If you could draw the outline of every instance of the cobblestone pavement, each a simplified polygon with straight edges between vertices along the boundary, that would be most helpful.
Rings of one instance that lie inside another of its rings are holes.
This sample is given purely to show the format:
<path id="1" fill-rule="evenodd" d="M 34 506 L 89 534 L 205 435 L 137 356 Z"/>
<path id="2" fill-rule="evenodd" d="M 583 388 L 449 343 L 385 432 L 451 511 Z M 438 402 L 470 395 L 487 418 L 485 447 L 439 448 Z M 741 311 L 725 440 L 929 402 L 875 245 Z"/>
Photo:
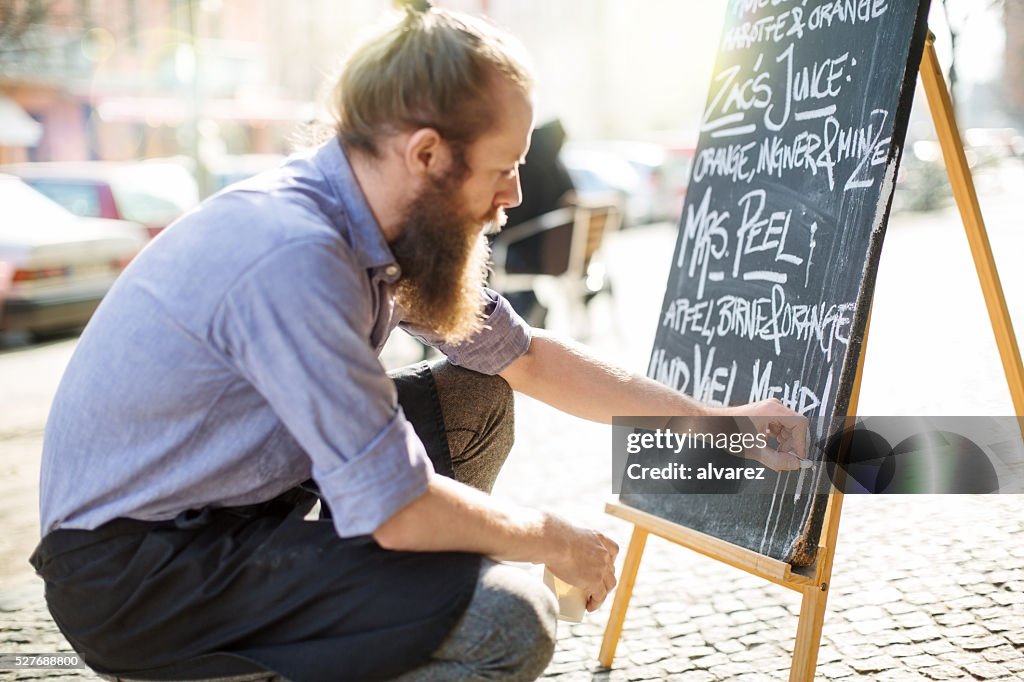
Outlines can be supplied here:
<path id="1" fill-rule="evenodd" d="M 876 497 L 846 496 L 819 659 L 817 680 L 1024 680 L 1024 496 L 930 496 Z M 545 677 L 558 680 L 636 680 L 753 681 L 787 679 L 800 604 L 800 595 L 652 536 L 646 548 L 612 671 L 603 671 L 595 661 L 609 608 L 607 604 L 581 624 L 562 623 L 558 648 Z M 510 477 L 531 475 L 531 496 L 562 501 L 550 507 L 599 526 L 625 547 L 632 527 L 595 511 L 609 490 L 602 471 L 580 473 L 578 463 L 568 470 L 556 457 L 580 448 L 605 455 L 607 435 L 598 429 L 570 429 L 568 422 L 549 418 L 545 453 L 510 463 Z M 520 402 L 520 417 L 535 425 L 542 406 Z"/>
<path id="2" fill-rule="evenodd" d="M 818 667 L 819 680 L 1024 680 L 1024 496 L 848 497 L 845 502 Z M 545 678 L 557 680 L 633 680 L 754 681 L 787 679 L 799 608 L 799 595 L 651 536 L 642 563 L 612 671 L 599 669 L 596 658 L 609 604 L 577 624 L 561 623 L 558 647 Z M 36 539 L 36 481 L 43 420 L 60 371 L 73 349 L 73 339 L 55 344 L 0 353 L 0 629 L 0 653 L 69 651 L 44 609 L 40 584 L 24 561 Z M 517 444 L 494 493 L 523 503 L 550 508 L 609 533 L 625 548 L 631 528 L 601 511 L 610 491 L 609 430 L 556 413 L 528 398 L 517 398 Z M 957 401 L 934 405 L 936 390 L 920 390 L 935 374 L 931 359 L 916 368 L 899 354 L 920 355 L 922 350 L 898 328 L 891 291 L 902 291 L 909 276 L 901 267 L 914 252 L 893 229 L 880 275 L 862 401 L 862 413 L 913 413 L 924 405 L 934 413 L 1009 414 L 997 358 L 975 339 L 931 351 L 939 355 L 976 346 L 983 366 L 976 366 Z M 637 371 L 644 372 L 666 271 L 652 268 L 642 274 L 616 271 L 617 303 L 599 302 L 592 333 L 603 353 Z M 672 249 L 671 228 L 624 232 L 616 246 L 620 262 L 636 263 L 647 254 Z M 99 679 L 85 670 L 0 671 L 0 679 Z M 930 217 L 930 248 L 939 251 L 955 217 L 948 213 Z M 1003 276 L 1015 319 L 1020 321 L 1022 274 Z M 893 376 L 900 376 L 905 412 L 894 411 Z M 1020 236 L 999 237 L 993 228 L 993 246 L 1010 243 L 1015 253 L 1022 253 Z M 908 223 L 901 231 L 908 241 L 921 226 Z M 948 368 L 956 382 L 963 367 Z M 984 319 L 976 336 L 989 335 Z"/>

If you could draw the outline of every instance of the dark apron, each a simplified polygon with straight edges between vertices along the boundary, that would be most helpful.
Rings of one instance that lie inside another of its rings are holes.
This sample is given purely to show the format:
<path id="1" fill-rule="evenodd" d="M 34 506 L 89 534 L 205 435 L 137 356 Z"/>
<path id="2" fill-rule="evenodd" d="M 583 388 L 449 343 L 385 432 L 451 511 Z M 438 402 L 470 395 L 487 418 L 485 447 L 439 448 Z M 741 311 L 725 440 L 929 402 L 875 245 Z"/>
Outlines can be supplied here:
<path id="1" fill-rule="evenodd" d="M 266 668 L 291 680 L 385 680 L 425 664 L 460 618 L 473 595 L 480 567 L 479 554 L 398 552 L 384 550 L 369 536 L 339 539 L 327 514 L 317 521 L 303 519 L 318 499 L 310 489 L 300 487 L 265 503 L 242 508 L 207 509 L 184 512 L 175 519 L 154 523 L 120 518 L 91 531 L 59 529 L 45 536 L 30 561 L 45 582 L 47 603 L 57 625 L 85 662 L 100 673 L 126 675 L 146 671 L 173 680 L 184 662 L 214 660 L 207 677 L 216 674 L 218 657 L 237 660 L 241 665 Z M 424 443 L 438 472 L 452 474 L 451 462 L 436 390 L 426 366 L 411 370 L 410 380 L 396 379 L 403 407 Z"/>

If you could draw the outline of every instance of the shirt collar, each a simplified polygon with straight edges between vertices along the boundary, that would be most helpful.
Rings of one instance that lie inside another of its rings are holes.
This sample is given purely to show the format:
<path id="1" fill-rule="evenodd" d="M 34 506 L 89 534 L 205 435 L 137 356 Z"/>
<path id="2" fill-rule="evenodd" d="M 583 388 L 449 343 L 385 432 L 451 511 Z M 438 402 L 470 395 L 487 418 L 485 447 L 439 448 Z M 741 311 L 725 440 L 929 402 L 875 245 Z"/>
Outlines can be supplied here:
<path id="1" fill-rule="evenodd" d="M 337 221 L 339 229 L 347 231 L 355 254 L 360 263 L 368 269 L 396 264 L 396 260 L 387 244 L 380 227 L 366 200 L 339 139 L 335 137 L 325 143 L 315 154 L 314 163 L 323 174 L 344 215 L 344 219 Z"/>

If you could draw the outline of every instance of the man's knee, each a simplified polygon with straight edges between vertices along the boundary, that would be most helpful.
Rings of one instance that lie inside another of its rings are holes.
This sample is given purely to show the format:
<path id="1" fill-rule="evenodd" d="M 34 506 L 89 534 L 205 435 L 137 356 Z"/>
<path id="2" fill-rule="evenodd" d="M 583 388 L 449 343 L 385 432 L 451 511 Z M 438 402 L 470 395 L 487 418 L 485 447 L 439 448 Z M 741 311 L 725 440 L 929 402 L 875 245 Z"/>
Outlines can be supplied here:
<path id="1" fill-rule="evenodd" d="M 485 562 L 473 599 L 456 636 L 469 646 L 465 648 L 463 661 L 479 678 L 504 681 L 533 680 L 541 675 L 553 656 L 556 636 L 557 604 L 552 593 L 535 577 L 518 568 Z"/>
<path id="2" fill-rule="evenodd" d="M 498 604 L 494 617 L 495 628 L 501 628 L 503 636 L 510 649 L 506 654 L 510 663 L 511 679 L 521 679 L 532 680 L 541 675 L 553 656 L 556 638 L 557 603 L 550 591 L 532 576 L 523 575 L 525 586 L 510 590 L 505 586 L 494 588 Z M 509 568 L 515 572 L 521 569 Z"/>
<path id="3" fill-rule="evenodd" d="M 485 413 L 487 417 L 495 422 L 510 421 L 513 416 L 513 391 L 507 382 L 499 375 L 487 375 L 453 365 L 446 360 L 442 360 L 429 365 L 439 393 L 439 399 L 444 407 L 456 400 L 462 405 L 472 408 L 474 413 Z"/>
<path id="4" fill-rule="evenodd" d="M 507 381 L 499 375 L 485 377 L 485 392 L 490 396 L 490 400 L 487 404 L 489 408 L 487 412 L 487 416 L 491 423 L 489 424 L 494 440 L 499 441 L 506 454 L 510 451 L 514 441 L 515 422 L 514 415 L 514 393 Z"/>
<path id="5" fill-rule="evenodd" d="M 514 442 L 514 398 L 512 389 L 502 377 L 485 375 L 452 365 L 445 360 L 431 366 L 444 421 L 456 479 L 485 491 L 489 491 Z"/>

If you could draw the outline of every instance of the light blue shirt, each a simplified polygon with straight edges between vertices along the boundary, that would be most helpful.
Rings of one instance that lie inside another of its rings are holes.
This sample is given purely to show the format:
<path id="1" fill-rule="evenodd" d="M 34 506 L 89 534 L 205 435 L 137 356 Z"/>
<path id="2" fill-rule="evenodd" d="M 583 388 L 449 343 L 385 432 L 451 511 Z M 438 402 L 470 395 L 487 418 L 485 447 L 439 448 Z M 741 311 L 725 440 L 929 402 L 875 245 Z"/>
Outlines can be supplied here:
<path id="1" fill-rule="evenodd" d="M 343 537 L 368 533 L 424 491 L 432 468 L 423 446 L 397 404 L 395 390 L 377 355 L 401 318 L 389 289 L 401 274 L 337 141 L 332 140 L 318 149 L 290 159 L 283 167 L 220 193 L 174 224 L 143 250 L 113 286 L 82 335 L 57 392 L 45 431 L 40 500 L 42 533 L 58 528 L 91 529 L 120 516 L 152 521 L 170 519 L 185 509 L 252 504 L 270 499 L 312 476 L 333 512 L 336 531 Z M 458 348 L 435 344 L 455 364 L 492 375 L 527 351 L 530 330 L 504 299 L 490 291 L 485 330 Z"/>

